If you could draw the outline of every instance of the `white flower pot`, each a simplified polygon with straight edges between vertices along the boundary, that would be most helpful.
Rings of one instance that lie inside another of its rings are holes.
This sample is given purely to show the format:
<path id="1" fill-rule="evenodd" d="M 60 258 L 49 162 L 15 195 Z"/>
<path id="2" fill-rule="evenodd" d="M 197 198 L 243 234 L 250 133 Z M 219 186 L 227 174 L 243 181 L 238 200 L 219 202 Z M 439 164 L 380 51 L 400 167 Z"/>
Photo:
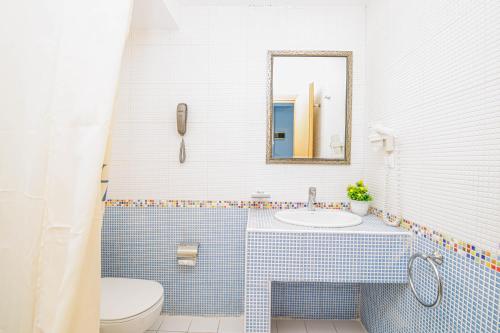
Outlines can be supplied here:
<path id="1" fill-rule="evenodd" d="M 359 201 L 351 200 L 351 212 L 359 216 L 363 216 L 367 215 L 369 207 L 369 202 L 367 201 Z"/>

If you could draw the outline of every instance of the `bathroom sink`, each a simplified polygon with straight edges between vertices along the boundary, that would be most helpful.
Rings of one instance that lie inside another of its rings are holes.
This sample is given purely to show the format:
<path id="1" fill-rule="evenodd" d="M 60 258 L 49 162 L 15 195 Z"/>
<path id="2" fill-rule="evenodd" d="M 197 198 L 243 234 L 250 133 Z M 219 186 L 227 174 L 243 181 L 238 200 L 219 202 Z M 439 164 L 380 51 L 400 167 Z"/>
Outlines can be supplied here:
<path id="1" fill-rule="evenodd" d="M 354 226 L 362 223 L 362 219 L 361 217 L 348 212 L 335 210 L 314 210 L 314 211 L 299 209 L 301 210 L 281 210 L 275 214 L 275 218 L 280 221 L 289 224 L 313 227 L 332 228 L 338 228 Z"/>

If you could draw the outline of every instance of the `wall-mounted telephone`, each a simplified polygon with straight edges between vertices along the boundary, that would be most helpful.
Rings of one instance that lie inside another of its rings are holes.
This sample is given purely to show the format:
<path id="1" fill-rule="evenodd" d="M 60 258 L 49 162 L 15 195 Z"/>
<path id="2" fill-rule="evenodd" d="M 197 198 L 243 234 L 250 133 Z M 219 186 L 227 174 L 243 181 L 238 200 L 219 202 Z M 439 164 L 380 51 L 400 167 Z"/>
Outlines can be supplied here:
<path id="1" fill-rule="evenodd" d="M 177 106 L 177 129 L 179 134 L 183 136 L 186 132 L 187 118 L 187 104 L 183 103 L 179 103 Z"/>
<path id="2" fill-rule="evenodd" d="M 182 136 L 180 150 L 179 155 L 179 159 L 180 163 L 184 163 L 184 162 L 186 158 L 185 145 L 183 137 L 186 132 L 187 128 L 187 104 L 183 103 L 179 103 L 177 106 L 177 127 L 178 133 Z"/>

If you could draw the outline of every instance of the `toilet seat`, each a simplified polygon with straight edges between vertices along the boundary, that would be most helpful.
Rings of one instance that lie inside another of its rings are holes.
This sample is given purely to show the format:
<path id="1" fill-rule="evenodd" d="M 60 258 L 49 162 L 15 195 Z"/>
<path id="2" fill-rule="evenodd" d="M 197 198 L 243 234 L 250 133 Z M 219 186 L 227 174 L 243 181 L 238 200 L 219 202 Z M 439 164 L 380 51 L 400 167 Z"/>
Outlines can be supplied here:
<path id="1" fill-rule="evenodd" d="M 157 319 L 161 311 L 163 304 L 163 288 L 158 282 L 146 280 L 119 278 L 101 278 L 101 310 L 100 333 L 132 333 L 143 332 L 149 328 Z"/>

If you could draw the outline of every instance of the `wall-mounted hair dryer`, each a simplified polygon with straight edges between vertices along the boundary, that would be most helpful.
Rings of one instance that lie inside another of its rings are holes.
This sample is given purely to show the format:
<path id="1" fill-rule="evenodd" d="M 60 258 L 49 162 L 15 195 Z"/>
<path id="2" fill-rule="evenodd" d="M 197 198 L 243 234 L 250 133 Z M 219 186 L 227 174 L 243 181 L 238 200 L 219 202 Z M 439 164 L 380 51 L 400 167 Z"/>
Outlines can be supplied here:
<path id="1" fill-rule="evenodd" d="M 377 146 L 375 148 L 383 148 L 385 152 L 389 154 L 393 152 L 395 147 L 395 137 L 394 132 L 392 129 L 382 126 L 378 124 L 373 124 L 375 125 L 370 126 L 371 133 L 369 136 L 369 141 Z"/>
<path id="2" fill-rule="evenodd" d="M 393 168 L 395 163 L 393 153 L 395 149 L 395 135 L 393 130 L 389 128 L 383 126 L 379 124 L 375 124 L 370 126 L 370 130 L 371 132 L 368 138 L 372 144 L 375 151 L 382 149 L 386 153 L 385 159 L 385 163 L 389 168 Z"/>

